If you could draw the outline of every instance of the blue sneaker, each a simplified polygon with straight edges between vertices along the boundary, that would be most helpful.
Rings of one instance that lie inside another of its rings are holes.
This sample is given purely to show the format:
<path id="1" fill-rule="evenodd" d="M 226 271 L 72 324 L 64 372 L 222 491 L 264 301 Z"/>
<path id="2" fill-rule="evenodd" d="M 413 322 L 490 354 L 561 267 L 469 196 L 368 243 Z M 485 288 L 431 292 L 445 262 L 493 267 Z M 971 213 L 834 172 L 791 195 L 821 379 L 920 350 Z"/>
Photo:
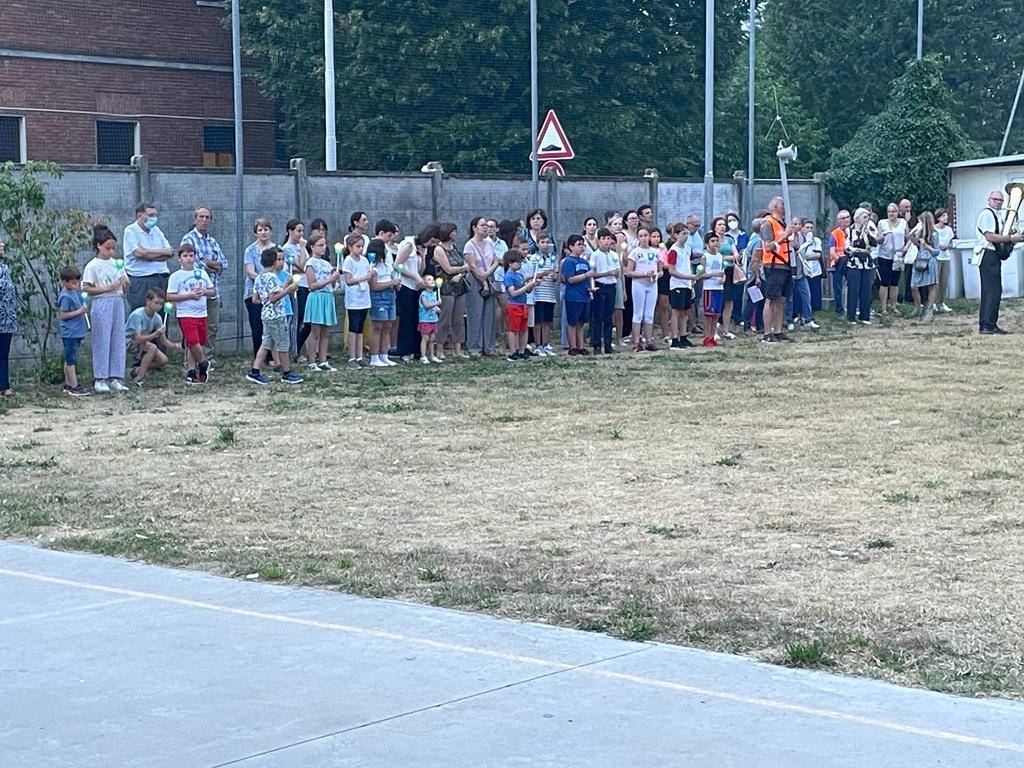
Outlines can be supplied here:
<path id="1" fill-rule="evenodd" d="M 301 384 L 304 380 L 293 372 L 288 372 L 281 376 L 281 381 L 288 384 Z"/>
<path id="2" fill-rule="evenodd" d="M 261 385 L 269 385 L 270 381 L 258 371 L 250 370 L 245 377 L 248 381 Z"/>

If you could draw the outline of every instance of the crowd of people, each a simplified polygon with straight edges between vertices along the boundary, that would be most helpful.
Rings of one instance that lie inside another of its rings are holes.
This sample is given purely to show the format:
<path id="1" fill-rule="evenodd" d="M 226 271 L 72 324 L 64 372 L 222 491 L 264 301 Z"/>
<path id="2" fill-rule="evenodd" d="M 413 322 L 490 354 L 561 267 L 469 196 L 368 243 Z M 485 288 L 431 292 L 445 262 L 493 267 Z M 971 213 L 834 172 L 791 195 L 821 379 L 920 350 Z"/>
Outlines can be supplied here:
<path id="1" fill-rule="evenodd" d="M 510 363 L 534 357 L 608 355 L 627 350 L 642 353 L 697 346 L 716 347 L 744 333 L 768 345 L 792 340 L 787 332 L 820 329 L 814 314 L 822 309 L 823 282 L 829 279 L 836 315 L 855 325 L 904 315 L 901 303 L 924 321 L 951 311 L 945 300 L 953 235 L 945 209 L 914 214 L 909 199 L 889 204 L 881 220 L 866 201 L 852 213 L 841 210 L 824 244 L 810 219 L 788 218 L 782 198 L 776 198 L 743 229 L 739 215 L 729 210 L 703 228 L 697 214 L 661 229 L 650 205 L 585 219 L 579 232 L 555 243 L 544 209 L 531 210 L 522 220 L 473 217 L 463 238 L 456 223 L 432 223 L 401 239 L 398 225 L 384 218 L 372 225 L 366 212 L 352 213 L 345 233 L 331 246 L 327 221 L 290 219 L 278 243 L 267 217 L 253 222 L 253 240 L 242 253 L 245 281 L 242 289 L 252 340 L 252 361 L 245 378 L 256 384 L 302 383 L 302 377 L 332 372 L 341 358 L 348 369 L 393 367 L 402 363 L 441 364 L 449 357 L 472 358 L 502 354 Z M 160 228 L 157 207 L 143 201 L 120 239 L 102 224 L 93 230 L 93 257 L 82 271 L 72 264 L 61 269 L 58 301 L 65 376 L 64 391 L 75 397 L 91 394 L 78 380 L 76 365 L 80 343 L 91 332 L 93 392 L 108 393 L 146 385 L 147 376 L 180 353 L 187 383 L 206 384 L 213 366 L 227 256 L 211 233 L 212 209 L 196 207 L 192 227 L 174 249 Z M 979 330 L 998 334 L 999 261 L 1022 237 L 1003 235 L 1002 193 L 994 190 L 978 220 L 982 298 Z M 7 359 L 16 324 L 15 292 L 0 240 L 0 395 L 11 395 Z M 331 358 L 331 331 L 343 328 L 345 356 Z"/>

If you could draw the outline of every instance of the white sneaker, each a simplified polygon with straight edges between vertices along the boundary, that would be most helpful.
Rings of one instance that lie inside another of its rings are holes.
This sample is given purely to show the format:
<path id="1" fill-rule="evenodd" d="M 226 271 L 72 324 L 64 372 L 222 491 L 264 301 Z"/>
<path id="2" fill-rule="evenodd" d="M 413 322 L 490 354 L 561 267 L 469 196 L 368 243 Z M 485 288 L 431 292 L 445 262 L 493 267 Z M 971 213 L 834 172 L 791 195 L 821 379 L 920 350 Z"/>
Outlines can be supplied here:
<path id="1" fill-rule="evenodd" d="M 379 361 L 386 367 L 397 367 L 399 364 L 393 361 L 388 357 L 379 357 Z"/>
<path id="2" fill-rule="evenodd" d="M 112 390 L 111 389 L 107 382 L 102 380 L 97 380 L 94 384 L 94 392 L 103 394 L 108 393 Z"/>
<path id="3" fill-rule="evenodd" d="M 730 332 L 726 332 L 725 334 L 725 338 L 729 340 L 734 340 L 736 339 L 736 335 L 734 333 Z"/>
<path id="4" fill-rule="evenodd" d="M 872 321 L 868 320 L 863 320 L 862 319 L 861 324 L 866 325 L 872 325 Z"/>
<path id="5" fill-rule="evenodd" d="M 943 313 L 950 313 L 953 311 L 949 306 L 944 303 L 942 303 L 939 308 L 939 311 Z"/>
<path id="6" fill-rule="evenodd" d="M 444 361 L 436 356 L 431 356 L 430 358 L 430 362 L 433 363 L 438 364 L 444 362 Z"/>
<path id="7" fill-rule="evenodd" d="M 796 330 L 795 329 L 795 324 L 791 322 L 787 324 L 787 330 L 792 331 Z"/>
<path id="8" fill-rule="evenodd" d="M 322 372 L 333 372 L 338 370 L 325 361 L 319 364 L 318 369 Z"/>
<path id="9" fill-rule="evenodd" d="M 430 363 L 430 359 L 425 356 L 420 357 L 420 363 L 425 364 L 429 365 Z"/>
<path id="10" fill-rule="evenodd" d="M 625 336 L 620 340 L 620 344 L 623 345 L 627 345 L 627 346 L 632 343 L 632 341 L 631 336 Z"/>
<path id="11" fill-rule="evenodd" d="M 128 387 L 123 384 L 119 379 L 113 379 L 109 385 L 109 389 L 114 392 L 123 392 L 128 390 Z"/>
<path id="12" fill-rule="evenodd" d="M 307 367 L 309 371 L 314 372 L 320 372 L 321 369 L 319 367 L 316 363 L 310 363 Z"/>
<path id="13" fill-rule="evenodd" d="M 822 327 L 814 321 L 809 321 L 805 327 L 811 330 L 818 330 Z"/>
<path id="14" fill-rule="evenodd" d="M 386 363 L 379 359 L 375 357 L 370 361 L 370 367 L 375 368 L 388 367 L 388 363 Z"/>

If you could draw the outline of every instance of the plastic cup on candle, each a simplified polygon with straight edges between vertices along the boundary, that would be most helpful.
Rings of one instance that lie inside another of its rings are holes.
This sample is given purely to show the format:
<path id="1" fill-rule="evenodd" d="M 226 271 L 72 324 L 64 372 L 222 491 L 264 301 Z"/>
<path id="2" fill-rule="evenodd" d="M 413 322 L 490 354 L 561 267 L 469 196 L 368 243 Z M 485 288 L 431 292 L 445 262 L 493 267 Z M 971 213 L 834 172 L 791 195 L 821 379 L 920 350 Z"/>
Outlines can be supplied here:
<path id="1" fill-rule="evenodd" d="M 337 241 L 334 245 L 334 250 L 336 255 L 340 257 L 343 252 L 343 244 Z"/>
<path id="2" fill-rule="evenodd" d="M 193 272 L 194 278 L 199 279 L 203 278 L 202 277 L 202 270 L 198 268 L 196 268 Z"/>
<path id="3" fill-rule="evenodd" d="M 163 306 L 165 314 L 171 312 L 173 305 L 170 301 L 166 301 Z"/>
<path id="4" fill-rule="evenodd" d="M 115 266 L 118 270 L 123 269 L 124 265 L 124 261 L 122 258 L 118 258 L 113 261 Z"/>

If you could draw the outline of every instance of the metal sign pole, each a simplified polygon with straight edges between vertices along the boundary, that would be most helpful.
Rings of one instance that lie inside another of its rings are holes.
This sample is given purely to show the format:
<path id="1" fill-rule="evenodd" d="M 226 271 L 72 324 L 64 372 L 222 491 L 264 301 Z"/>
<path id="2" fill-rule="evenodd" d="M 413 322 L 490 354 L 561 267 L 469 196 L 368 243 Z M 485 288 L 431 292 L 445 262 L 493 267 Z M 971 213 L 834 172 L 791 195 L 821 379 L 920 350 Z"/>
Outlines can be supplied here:
<path id="1" fill-rule="evenodd" d="M 233 95 L 234 128 L 235 202 L 236 222 L 235 245 L 235 268 L 236 285 L 235 296 L 241 296 L 239 289 L 244 284 L 244 267 L 242 255 L 245 234 L 244 213 L 244 150 L 242 100 L 242 86 L 240 18 L 239 0 L 232 0 L 231 7 Z M 242 352 L 244 331 L 243 318 L 246 314 L 236 300 L 236 352 Z"/>
<path id="2" fill-rule="evenodd" d="M 334 21 L 333 0 L 324 0 L 324 34 L 325 74 L 324 78 L 325 100 L 325 168 L 328 171 L 337 171 L 336 105 L 335 63 L 334 56 Z"/>
<path id="3" fill-rule="evenodd" d="M 755 122 L 755 45 L 756 11 L 757 0 L 750 0 L 748 21 L 749 31 L 748 93 L 748 149 L 746 191 L 744 210 L 749 223 L 753 218 L 754 176 L 755 172 L 755 142 L 754 138 Z"/>
<path id="4" fill-rule="evenodd" d="M 532 208 L 539 208 L 539 175 L 538 156 L 539 150 L 537 146 L 539 109 L 538 102 L 538 53 L 537 30 L 537 0 L 530 0 L 530 37 L 531 59 L 531 146 L 533 150 L 533 158 L 531 164 L 532 196 Z"/>
<path id="5" fill-rule="evenodd" d="M 713 173 L 714 107 L 713 102 L 714 70 L 714 0 L 706 0 L 705 61 L 705 136 L 704 159 L 705 170 L 704 179 L 704 216 L 703 223 L 705 227 L 709 225 L 713 215 L 714 178 Z"/>

